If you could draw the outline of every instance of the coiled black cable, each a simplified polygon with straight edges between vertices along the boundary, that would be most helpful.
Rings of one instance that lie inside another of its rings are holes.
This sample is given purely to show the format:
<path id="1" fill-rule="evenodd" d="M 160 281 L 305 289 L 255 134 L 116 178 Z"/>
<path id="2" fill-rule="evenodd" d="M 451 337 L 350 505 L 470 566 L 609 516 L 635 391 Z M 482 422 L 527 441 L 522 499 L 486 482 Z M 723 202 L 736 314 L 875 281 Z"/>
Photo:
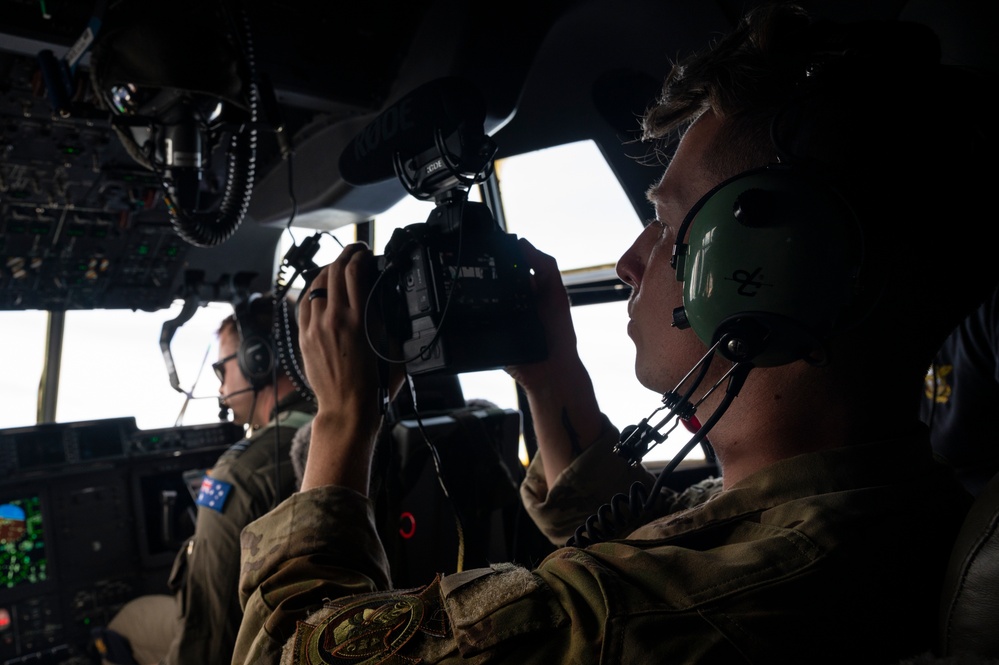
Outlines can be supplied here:
<path id="1" fill-rule="evenodd" d="M 662 492 L 665 480 L 693 448 L 704 440 L 709 432 L 727 410 L 741 389 L 753 365 L 747 362 L 735 364 L 728 374 L 729 380 L 724 397 L 715 410 L 689 441 L 673 458 L 659 474 L 651 490 L 647 489 L 643 483 L 637 482 L 632 485 L 628 495 L 618 493 L 579 526 L 573 536 L 566 542 L 566 546 L 585 547 L 598 542 L 602 542 L 630 532 L 660 515 L 666 499 Z"/>
<path id="2" fill-rule="evenodd" d="M 227 154 L 226 183 L 217 212 L 207 213 L 186 211 L 175 205 L 170 205 L 171 223 L 176 232 L 189 243 L 198 247 L 211 247 L 219 245 L 229 239 L 239 227 L 248 209 L 254 183 L 256 159 L 257 131 L 256 127 L 260 94 L 257 81 L 255 56 L 249 19 L 245 9 L 241 8 L 239 14 L 242 19 L 242 49 L 247 67 L 249 90 L 249 121 L 241 126 L 232 136 Z M 171 185 L 167 182 L 167 191 L 170 198 L 174 198 Z"/>

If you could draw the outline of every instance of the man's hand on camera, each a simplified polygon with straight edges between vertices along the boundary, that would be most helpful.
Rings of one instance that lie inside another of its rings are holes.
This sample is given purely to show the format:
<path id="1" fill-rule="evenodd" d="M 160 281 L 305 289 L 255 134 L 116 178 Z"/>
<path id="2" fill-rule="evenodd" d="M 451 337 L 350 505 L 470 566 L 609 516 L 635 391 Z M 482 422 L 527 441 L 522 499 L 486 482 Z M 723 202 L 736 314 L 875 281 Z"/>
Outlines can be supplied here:
<path id="1" fill-rule="evenodd" d="M 374 256 L 364 243 L 354 243 L 346 246 L 337 259 L 322 269 L 310 285 L 310 291 L 325 289 L 312 299 L 305 292 L 300 311 L 300 341 L 307 377 L 316 396 L 318 405 L 302 489 L 331 484 L 345 485 L 366 494 L 373 444 L 380 422 L 378 357 L 370 346 L 365 328 L 365 312 L 375 275 Z M 392 396 L 399 389 L 403 377 L 401 369 L 397 368 L 391 374 L 388 387 Z"/>
<path id="2" fill-rule="evenodd" d="M 506 367 L 506 371 L 527 390 L 539 385 L 547 384 L 551 379 L 551 372 L 580 362 L 576 349 L 576 337 L 570 312 L 570 304 L 556 260 L 551 256 L 540 251 L 523 237 L 518 241 L 526 260 L 533 270 L 533 282 L 536 290 L 537 308 L 546 336 L 548 358 L 542 362 Z"/>

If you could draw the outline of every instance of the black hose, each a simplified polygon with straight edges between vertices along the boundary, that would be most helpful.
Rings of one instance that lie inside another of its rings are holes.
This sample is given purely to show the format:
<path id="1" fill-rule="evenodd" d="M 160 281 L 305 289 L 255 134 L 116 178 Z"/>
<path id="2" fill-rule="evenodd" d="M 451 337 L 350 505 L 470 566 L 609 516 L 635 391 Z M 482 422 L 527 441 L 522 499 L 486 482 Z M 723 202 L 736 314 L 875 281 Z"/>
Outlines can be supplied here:
<path id="1" fill-rule="evenodd" d="M 243 22 L 243 50 L 247 66 L 249 86 L 249 122 L 245 124 L 233 135 L 227 155 L 227 168 L 225 189 L 217 213 L 190 213 L 175 206 L 171 206 L 173 228 L 186 242 L 199 247 L 211 247 L 219 245 L 229 239 L 239 227 L 249 206 L 255 175 L 259 89 L 256 82 L 256 64 L 249 21 L 245 9 L 240 9 Z M 173 193 L 168 187 L 168 192 L 173 199 Z"/>

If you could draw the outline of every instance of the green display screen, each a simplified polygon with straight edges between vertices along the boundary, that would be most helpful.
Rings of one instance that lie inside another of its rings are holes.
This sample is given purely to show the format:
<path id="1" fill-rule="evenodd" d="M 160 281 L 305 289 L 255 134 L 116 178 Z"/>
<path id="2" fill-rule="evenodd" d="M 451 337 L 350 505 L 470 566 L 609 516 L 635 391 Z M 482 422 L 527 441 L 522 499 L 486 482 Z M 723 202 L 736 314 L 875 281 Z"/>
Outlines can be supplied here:
<path id="1" fill-rule="evenodd" d="M 7 589 L 46 581 L 48 577 L 48 563 L 40 496 L 26 496 L 0 502 L 0 589 Z"/>

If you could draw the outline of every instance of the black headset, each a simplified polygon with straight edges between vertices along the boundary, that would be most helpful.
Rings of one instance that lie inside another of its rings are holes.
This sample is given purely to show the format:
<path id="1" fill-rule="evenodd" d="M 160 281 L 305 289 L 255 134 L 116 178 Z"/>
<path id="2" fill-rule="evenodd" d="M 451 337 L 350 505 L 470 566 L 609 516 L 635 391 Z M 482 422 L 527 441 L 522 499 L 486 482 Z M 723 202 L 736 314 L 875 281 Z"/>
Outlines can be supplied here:
<path id="1" fill-rule="evenodd" d="M 267 301 L 258 292 L 246 298 L 239 298 L 233 303 L 236 324 L 239 337 L 239 346 L 237 352 L 237 360 L 240 371 L 254 389 L 259 389 L 272 383 L 277 355 L 270 326 L 262 328 L 260 324 Z"/>
<path id="2" fill-rule="evenodd" d="M 848 322 L 863 257 L 863 241 L 860 226 L 850 206 L 832 188 L 798 168 L 778 164 L 746 171 L 717 185 L 692 207 L 679 228 L 671 262 L 678 280 L 683 281 L 683 306 L 673 311 L 674 325 L 680 328 L 690 327 L 709 348 L 720 341 L 718 352 L 734 362 L 751 362 L 756 366 L 776 366 L 802 359 L 820 363 L 825 355 L 825 343 Z"/>

